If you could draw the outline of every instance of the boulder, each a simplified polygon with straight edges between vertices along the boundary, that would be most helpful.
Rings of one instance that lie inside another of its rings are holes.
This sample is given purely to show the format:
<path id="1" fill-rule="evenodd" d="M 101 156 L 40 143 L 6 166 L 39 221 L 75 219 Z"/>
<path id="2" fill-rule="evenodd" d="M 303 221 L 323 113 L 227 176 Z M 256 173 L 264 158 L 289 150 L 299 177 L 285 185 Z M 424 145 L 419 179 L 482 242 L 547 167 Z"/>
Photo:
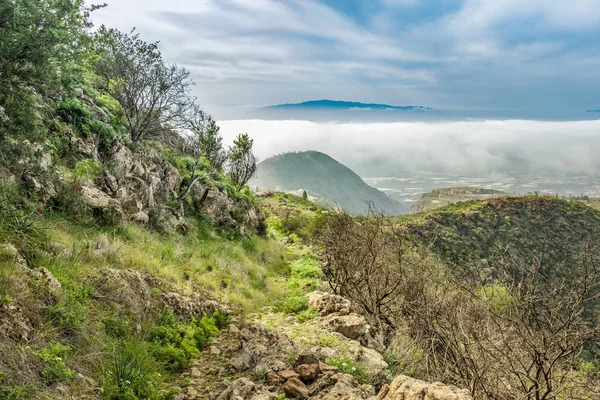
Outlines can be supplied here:
<path id="1" fill-rule="evenodd" d="M 377 397 L 377 400 L 468 400 L 472 400 L 471 396 L 467 390 L 458 388 L 440 383 L 430 383 L 401 375 L 394 379 L 392 383 L 383 387 Z"/>
<path id="2" fill-rule="evenodd" d="M 83 186 L 81 189 L 82 200 L 89 206 L 96 209 L 107 209 L 113 207 L 120 207 L 117 201 L 99 189 L 95 187 L 87 186 Z"/>
<path id="3" fill-rule="evenodd" d="M 324 292 L 316 291 L 308 294 L 309 300 L 309 306 L 314 308 L 319 312 L 322 317 L 330 314 L 336 313 L 340 315 L 349 315 L 352 309 L 352 303 L 348 300 L 340 296 Z"/>
<path id="4" fill-rule="evenodd" d="M 0 262 L 6 262 L 13 263 L 18 267 L 23 270 L 27 269 L 27 261 L 21 255 L 15 247 L 11 244 L 5 244 L 0 244 Z"/>
<path id="5" fill-rule="evenodd" d="M 72 152 L 81 154 L 98 162 L 98 153 L 97 146 L 94 142 L 90 140 L 85 141 L 82 139 L 71 135 L 70 142 L 70 148 Z"/>
<path id="6" fill-rule="evenodd" d="M 314 380 L 320 372 L 318 364 L 302 364 L 297 366 L 296 366 L 294 370 L 299 376 L 302 381 L 307 382 Z"/>
<path id="7" fill-rule="evenodd" d="M 351 339 L 357 340 L 369 333 L 369 326 L 365 318 L 357 314 L 352 313 L 348 315 L 330 315 L 325 321 L 326 324 L 331 327 L 334 331 L 338 332 Z"/>
<path id="8" fill-rule="evenodd" d="M 308 390 L 306 386 L 303 382 L 296 378 L 291 378 L 283 385 L 282 389 L 287 398 L 304 399 L 308 399 L 309 397 Z"/>
<path id="9" fill-rule="evenodd" d="M 315 387 L 314 394 L 313 399 L 324 400 L 338 400 L 342 398 L 345 400 L 358 400 L 375 399 L 375 389 L 370 385 L 360 385 L 351 375 L 343 374 L 327 374 L 319 381 L 315 383 Z"/>

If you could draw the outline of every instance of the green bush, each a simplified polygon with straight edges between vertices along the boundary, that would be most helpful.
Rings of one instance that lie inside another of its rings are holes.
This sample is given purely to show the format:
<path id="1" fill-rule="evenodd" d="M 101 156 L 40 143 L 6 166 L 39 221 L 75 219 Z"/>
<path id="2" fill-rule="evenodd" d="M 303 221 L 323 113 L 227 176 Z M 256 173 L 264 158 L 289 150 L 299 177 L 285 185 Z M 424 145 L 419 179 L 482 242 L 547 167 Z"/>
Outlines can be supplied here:
<path id="1" fill-rule="evenodd" d="M 90 135 L 97 135 L 100 141 L 106 148 L 110 148 L 114 141 L 122 138 L 121 133 L 114 129 L 111 125 L 98 120 L 93 120 L 86 125 Z"/>
<path id="2" fill-rule="evenodd" d="M 57 115 L 66 122 L 74 125 L 77 129 L 82 130 L 84 126 L 90 119 L 90 114 L 85 105 L 75 99 L 70 99 L 66 100 L 63 100 L 59 105 L 57 109 Z"/>
<path id="3" fill-rule="evenodd" d="M 43 374 L 44 378 L 47 383 L 51 383 L 73 379 L 75 375 L 73 371 L 67 366 L 65 359 L 71 354 L 72 349 L 68 346 L 57 343 L 41 349 L 35 352 L 39 359 L 45 367 Z"/>
<path id="4" fill-rule="evenodd" d="M 179 323 L 170 311 L 164 314 L 161 319 L 160 325 L 153 329 L 150 338 L 157 346 L 154 351 L 154 355 L 161 361 L 165 363 L 166 368 L 170 370 L 177 371 L 181 370 L 189 361 L 193 357 L 199 354 L 199 351 L 204 348 L 209 344 L 212 337 L 218 335 L 219 331 L 217 320 L 221 323 L 225 323 L 226 317 L 221 314 L 216 314 L 218 318 L 203 316 L 202 318 L 196 319 L 187 324 Z"/>
<path id="5" fill-rule="evenodd" d="M 319 316 L 319 314 L 317 310 L 313 308 L 308 309 L 301 312 L 296 316 L 296 320 L 301 323 L 314 319 Z"/>
<path id="6" fill-rule="evenodd" d="M 86 316 L 89 311 L 89 301 L 91 294 L 90 288 L 85 286 L 81 287 L 77 286 L 71 286 L 64 289 L 65 299 L 47 309 L 54 325 L 62 329 L 66 333 L 71 333 L 81 328 L 84 324 Z"/>
<path id="7" fill-rule="evenodd" d="M 103 391 L 106 398 L 114 400 L 159 399 L 157 387 L 160 382 L 159 366 L 153 356 L 152 347 L 149 343 L 135 341 L 124 343 L 115 350 L 109 367 L 107 373 L 104 378 Z"/>
<path id="8" fill-rule="evenodd" d="M 273 308 L 275 312 L 293 313 L 297 313 L 307 309 L 308 307 L 308 297 L 304 295 L 300 296 L 293 296 L 288 298 L 284 300 L 279 300 L 274 302 Z"/>

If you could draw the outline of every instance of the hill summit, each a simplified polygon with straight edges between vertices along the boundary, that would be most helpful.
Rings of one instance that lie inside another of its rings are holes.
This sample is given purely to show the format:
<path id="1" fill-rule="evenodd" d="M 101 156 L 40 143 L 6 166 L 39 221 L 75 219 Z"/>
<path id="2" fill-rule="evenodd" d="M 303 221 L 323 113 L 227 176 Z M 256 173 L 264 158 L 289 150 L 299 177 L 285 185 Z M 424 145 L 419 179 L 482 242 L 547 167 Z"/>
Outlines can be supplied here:
<path id="1" fill-rule="evenodd" d="M 311 197 L 317 197 L 323 204 L 340 207 L 353 214 L 365 214 L 368 208 L 367 202 L 373 202 L 377 208 L 389 215 L 401 214 L 405 212 L 401 204 L 396 202 L 379 190 L 368 185 L 353 171 L 326 154 L 316 151 L 302 151 L 282 154 L 265 160 L 259 164 L 251 185 L 260 189 L 270 189 L 289 192 L 291 191 L 306 190 Z"/>

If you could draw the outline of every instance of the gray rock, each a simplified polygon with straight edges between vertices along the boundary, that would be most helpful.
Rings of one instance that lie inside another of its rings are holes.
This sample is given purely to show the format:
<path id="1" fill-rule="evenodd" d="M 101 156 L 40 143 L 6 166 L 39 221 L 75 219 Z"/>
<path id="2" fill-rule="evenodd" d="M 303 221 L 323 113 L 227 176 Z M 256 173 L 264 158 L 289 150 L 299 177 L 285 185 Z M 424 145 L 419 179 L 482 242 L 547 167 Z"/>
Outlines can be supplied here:
<path id="1" fill-rule="evenodd" d="M 377 397 L 377 400 L 420 400 L 424 399 L 431 400 L 472 400 L 471 396 L 467 390 L 458 388 L 440 383 L 430 383 L 405 376 L 400 375 L 388 386 L 383 387 Z"/>

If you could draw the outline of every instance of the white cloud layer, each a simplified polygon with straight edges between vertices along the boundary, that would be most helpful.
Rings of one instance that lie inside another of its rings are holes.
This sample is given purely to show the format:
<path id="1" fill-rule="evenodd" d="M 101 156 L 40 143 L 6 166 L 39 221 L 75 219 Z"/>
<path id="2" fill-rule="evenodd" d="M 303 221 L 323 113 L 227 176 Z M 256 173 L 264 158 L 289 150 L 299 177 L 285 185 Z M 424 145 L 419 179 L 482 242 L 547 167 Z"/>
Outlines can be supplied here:
<path id="1" fill-rule="evenodd" d="M 523 120 L 431 123 L 419 122 L 357 124 L 333 123 L 320 123 L 298 121 L 236 120 L 219 122 L 225 141 L 230 143 L 238 133 L 247 132 L 255 141 L 256 154 L 262 159 L 284 152 L 313 149 L 324 152 L 341 162 L 355 168 L 364 176 L 371 174 L 391 173 L 398 169 L 460 173 L 483 173 L 519 171 L 543 174 L 579 174 L 600 176 L 600 121 L 562 122 L 543 122 Z"/>

